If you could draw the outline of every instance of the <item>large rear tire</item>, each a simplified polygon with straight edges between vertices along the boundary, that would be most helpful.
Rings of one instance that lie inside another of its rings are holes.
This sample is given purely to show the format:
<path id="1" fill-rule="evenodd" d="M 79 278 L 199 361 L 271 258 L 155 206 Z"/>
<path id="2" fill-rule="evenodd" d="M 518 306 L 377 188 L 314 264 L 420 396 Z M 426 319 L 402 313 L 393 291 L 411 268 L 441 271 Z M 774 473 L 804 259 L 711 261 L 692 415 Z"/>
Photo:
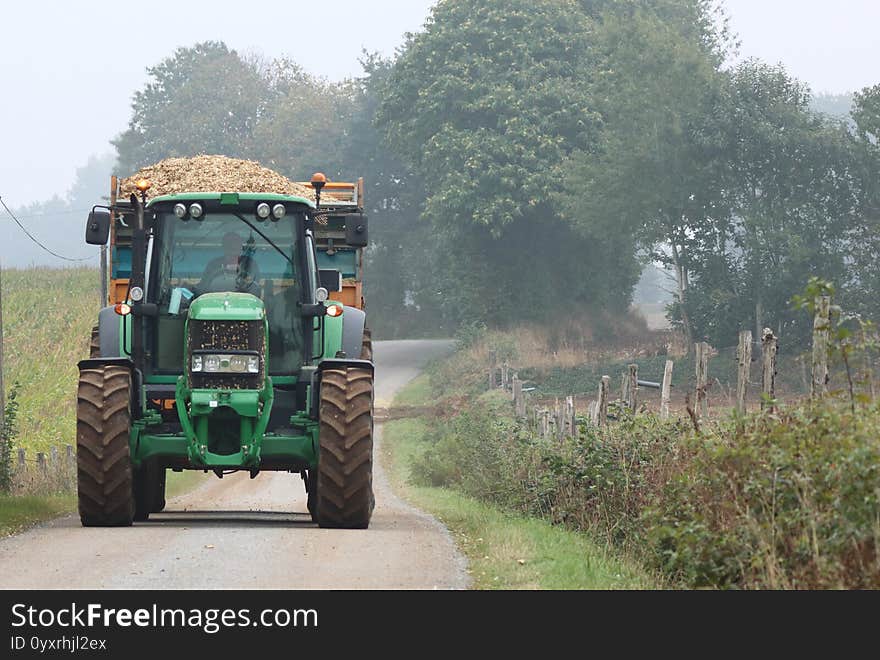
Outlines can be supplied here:
<path id="1" fill-rule="evenodd" d="M 358 368 L 326 369 L 322 375 L 320 396 L 319 453 L 314 503 L 319 526 L 327 528 L 352 528 L 363 529 L 368 528 L 375 502 L 372 486 L 373 415 L 373 376 L 370 370 Z"/>
<path id="2" fill-rule="evenodd" d="M 130 453 L 129 436 L 131 424 L 131 373 L 126 367 L 106 365 L 81 370 L 77 395 L 77 470 L 79 513 L 83 526 L 131 526 L 135 511 L 134 482 Z"/>
<path id="3" fill-rule="evenodd" d="M 156 513 L 163 511 L 166 506 L 166 487 L 167 469 L 163 468 L 158 468 L 157 482 L 156 493 L 155 491 L 151 512 Z"/>
<path id="4" fill-rule="evenodd" d="M 160 467 L 155 460 L 148 460 L 134 473 L 135 521 L 147 521 L 150 514 L 162 511 L 165 507 L 165 495 L 166 471 L 164 467 Z"/>

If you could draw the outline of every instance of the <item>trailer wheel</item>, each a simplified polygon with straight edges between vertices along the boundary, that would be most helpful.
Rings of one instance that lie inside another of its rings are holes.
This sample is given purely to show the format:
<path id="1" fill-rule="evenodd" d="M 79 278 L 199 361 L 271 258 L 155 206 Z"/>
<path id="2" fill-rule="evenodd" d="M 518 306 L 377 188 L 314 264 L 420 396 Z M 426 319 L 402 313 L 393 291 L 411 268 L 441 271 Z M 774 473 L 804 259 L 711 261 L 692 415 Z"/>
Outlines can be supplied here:
<path id="1" fill-rule="evenodd" d="M 91 332 L 89 352 L 89 357 L 92 359 L 100 357 L 100 342 L 99 327 L 96 325 L 92 327 Z"/>
<path id="2" fill-rule="evenodd" d="M 131 373 L 126 367 L 106 365 L 100 367 L 81 369 L 77 395 L 77 475 L 79 511 L 83 526 L 131 526 L 135 511 L 133 472 L 130 455 L 129 434 L 131 423 Z"/>
<path id="3" fill-rule="evenodd" d="M 362 343 L 362 350 L 359 359 L 373 361 L 373 356 L 371 330 L 365 326 Z"/>
<path id="4" fill-rule="evenodd" d="M 314 502 L 319 526 L 331 528 L 356 528 L 363 529 L 368 528 L 374 506 L 372 483 L 373 419 L 373 376 L 370 370 L 358 368 L 326 369 L 322 375 L 320 397 L 319 452 Z"/>

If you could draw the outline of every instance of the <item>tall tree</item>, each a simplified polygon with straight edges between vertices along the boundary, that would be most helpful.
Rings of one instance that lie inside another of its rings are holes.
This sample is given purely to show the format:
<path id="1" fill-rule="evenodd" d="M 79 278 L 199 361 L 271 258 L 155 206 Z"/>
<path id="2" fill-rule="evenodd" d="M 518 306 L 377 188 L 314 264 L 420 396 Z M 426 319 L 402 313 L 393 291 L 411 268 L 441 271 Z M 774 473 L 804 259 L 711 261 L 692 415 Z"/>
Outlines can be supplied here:
<path id="1" fill-rule="evenodd" d="M 377 118 L 392 147 L 425 183 L 424 218 L 433 226 L 433 258 L 420 270 L 430 272 L 417 300 L 427 305 L 439 300 L 447 323 L 475 317 L 502 323 L 529 317 L 546 318 L 548 305 L 565 300 L 584 304 L 606 298 L 612 305 L 626 300 L 625 293 L 637 277 L 630 250 L 610 250 L 611 237 L 588 240 L 559 219 L 550 195 L 558 187 L 562 164 L 574 149 L 588 150 L 594 139 L 597 118 L 589 90 L 593 73 L 592 45 L 594 25 L 579 3 L 566 0 L 445 0 L 435 7 L 424 32 L 411 36 L 393 68 Z M 612 257 L 627 262 L 612 275 L 603 267 Z"/>
<path id="2" fill-rule="evenodd" d="M 151 79 L 144 89 L 135 93 L 132 105 L 133 112 L 128 129 L 113 141 L 118 153 L 120 172 L 127 173 L 167 157 L 214 153 L 240 157 L 249 151 L 252 133 L 265 107 L 271 100 L 267 83 L 256 66 L 245 61 L 223 43 L 208 41 L 186 48 L 180 48 L 170 57 L 148 70 Z"/>
<path id="3" fill-rule="evenodd" d="M 695 251 L 717 251 L 728 215 L 723 205 L 721 140 L 711 121 L 720 90 L 718 70 L 723 51 L 723 39 L 711 19 L 709 3 L 692 0 L 664 0 L 660 2 L 633 1 L 608 4 L 603 11 L 595 51 L 601 63 L 594 90 L 603 120 L 597 149 L 576 151 L 565 166 L 564 185 L 556 197 L 564 213 L 583 234 L 592 238 L 627 235 L 646 254 L 670 266 L 676 275 L 678 307 L 689 346 L 693 342 L 687 303 Z"/>

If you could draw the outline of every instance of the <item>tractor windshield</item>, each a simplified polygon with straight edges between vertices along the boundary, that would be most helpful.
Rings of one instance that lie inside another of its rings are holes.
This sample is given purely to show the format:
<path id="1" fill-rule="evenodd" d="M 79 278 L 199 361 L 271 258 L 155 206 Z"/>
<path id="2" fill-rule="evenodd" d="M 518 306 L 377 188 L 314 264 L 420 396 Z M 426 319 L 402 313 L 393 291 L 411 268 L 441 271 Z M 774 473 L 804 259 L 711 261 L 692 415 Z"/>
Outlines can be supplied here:
<path id="1" fill-rule="evenodd" d="M 208 213 L 202 221 L 191 220 L 184 222 L 171 213 L 159 215 L 157 233 L 153 251 L 154 268 L 156 275 L 152 298 L 160 306 L 157 351 L 158 370 L 179 372 L 182 368 L 182 335 L 187 301 L 207 292 L 240 292 L 252 294 L 263 300 L 267 311 L 270 332 L 269 355 L 270 374 L 294 373 L 302 363 L 302 323 L 297 304 L 302 300 L 301 275 L 295 267 L 298 217 L 295 213 L 278 222 L 260 222 L 258 228 L 265 238 L 232 213 Z M 167 341 L 172 333 L 180 337 L 179 341 Z"/>

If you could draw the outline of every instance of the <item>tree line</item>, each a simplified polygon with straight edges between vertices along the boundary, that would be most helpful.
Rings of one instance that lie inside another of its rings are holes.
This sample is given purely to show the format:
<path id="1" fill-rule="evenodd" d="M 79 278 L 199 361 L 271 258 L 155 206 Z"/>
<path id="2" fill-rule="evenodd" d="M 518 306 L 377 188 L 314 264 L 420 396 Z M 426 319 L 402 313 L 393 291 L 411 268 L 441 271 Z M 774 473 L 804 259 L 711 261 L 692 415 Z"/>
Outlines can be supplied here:
<path id="1" fill-rule="evenodd" d="M 645 263 L 664 264 L 674 273 L 676 295 L 669 316 L 690 338 L 731 346 L 739 329 L 768 326 L 793 341 L 808 332 L 788 301 L 815 275 L 836 283 L 840 302 L 853 312 L 878 317 L 880 269 L 877 264 L 880 169 L 880 85 L 855 93 L 851 115 L 841 119 L 814 111 L 810 89 L 779 66 L 751 60 L 728 66 L 735 44 L 718 1 L 706 0 L 440 0 L 421 31 L 410 35 L 392 59 L 364 53 L 362 76 L 333 85 L 288 60 L 245 57 L 221 43 L 207 42 L 178 50 L 149 70 L 150 82 L 134 96 L 130 127 L 115 140 L 120 174 L 169 156 L 215 153 L 255 159 L 297 180 L 319 170 L 338 180 L 365 175 L 374 244 L 369 250 L 367 296 L 377 334 L 388 336 L 417 332 L 448 333 L 467 320 L 502 325 L 524 320 L 551 321 L 561 315 L 625 311 Z"/>

